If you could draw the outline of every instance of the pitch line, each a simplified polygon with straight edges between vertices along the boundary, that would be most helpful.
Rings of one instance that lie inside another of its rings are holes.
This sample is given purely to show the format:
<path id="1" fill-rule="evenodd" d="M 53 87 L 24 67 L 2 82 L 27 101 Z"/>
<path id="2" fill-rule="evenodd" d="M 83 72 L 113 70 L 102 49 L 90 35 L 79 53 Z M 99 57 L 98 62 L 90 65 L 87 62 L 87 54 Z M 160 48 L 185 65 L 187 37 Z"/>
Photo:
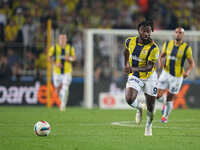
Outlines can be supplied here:
<path id="1" fill-rule="evenodd" d="M 126 127 L 140 128 L 144 128 L 146 126 L 143 124 L 138 124 L 140 125 L 137 124 L 133 121 L 121 121 L 117 122 L 112 122 L 111 125 Z M 187 129 L 188 130 L 199 130 L 200 128 L 200 127 L 198 128 L 181 127 L 179 127 L 171 126 L 171 127 L 163 125 L 163 126 L 153 125 L 152 127 L 154 128 L 158 128 L 163 129 L 161 128 L 166 129 L 170 129 L 183 130 Z M 178 120 L 180 121 L 178 122 L 186 122 L 184 121 Z M 153 121 L 156 122 L 160 122 L 158 121 Z"/>

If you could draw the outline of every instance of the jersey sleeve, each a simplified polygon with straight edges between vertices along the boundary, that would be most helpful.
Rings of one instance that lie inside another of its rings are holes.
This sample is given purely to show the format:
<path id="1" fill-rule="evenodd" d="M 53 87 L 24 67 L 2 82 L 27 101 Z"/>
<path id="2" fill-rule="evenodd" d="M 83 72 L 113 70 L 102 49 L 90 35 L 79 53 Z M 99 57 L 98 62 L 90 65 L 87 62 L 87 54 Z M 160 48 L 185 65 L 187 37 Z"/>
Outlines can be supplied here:
<path id="1" fill-rule="evenodd" d="M 191 58 L 192 56 L 192 51 L 191 47 L 188 47 L 188 50 L 186 52 L 186 58 Z"/>
<path id="2" fill-rule="evenodd" d="M 128 38 L 125 40 L 125 48 L 128 49 L 129 49 L 129 44 L 131 40 L 132 39 Z"/>
<path id="3" fill-rule="evenodd" d="M 72 45 L 70 55 L 73 56 L 75 56 L 75 50 L 73 46 Z"/>
<path id="4" fill-rule="evenodd" d="M 156 63 L 159 57 L 159 49 L 157 45 L 151 52 L 148 58 L 148 62 L 149 61 Z"/>
<path id="5" fill-rule="evenodd" d="M 168 42 L 166 42 L 163 44 L 162 53 L 166 53 L 166 46 Z"/>
<path id="6" fill-rule="evenodd" d="M 54 48 L 55 49 L 53 45 L 48 51 L 48 56 L 53 56 L 54 52 Z"/>

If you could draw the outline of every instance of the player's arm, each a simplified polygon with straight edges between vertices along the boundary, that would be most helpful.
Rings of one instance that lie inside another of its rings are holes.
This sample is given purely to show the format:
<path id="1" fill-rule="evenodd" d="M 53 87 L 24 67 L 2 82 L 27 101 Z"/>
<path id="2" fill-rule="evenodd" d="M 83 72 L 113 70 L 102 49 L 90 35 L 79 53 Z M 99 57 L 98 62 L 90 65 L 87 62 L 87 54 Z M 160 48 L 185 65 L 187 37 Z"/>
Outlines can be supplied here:
<path id="1" fill-rule="evenodd" d="M 65 60 L 70 61 L 68 62 L 73 62 L 77 59 L 76 58 L 74 47 L 72 47 L 70 56 L 68 55 L 65 56 Z"/>
<path id="2" fill-rule="evenodd" d="M 134 71 L 139 72 L 147 72 L 151 71 L 155 64 L 155 63 L 151 61 L 147 61 L 147 64 L 145 66 L 141 67 L 132 67 L 131 70 L 132 72 L 136 72 Z"/>
<path id="3" fill-rule="evenodd" d="M 51 64 L 55 64 L 55 59 L 54 61 L 53 56 L 54 50 L 55 52 L 53 45 L 48 51 L 48 60 Z"/>
<path id="4" fill-rule="evenodd" d="M 76 60 L 76 56 L 70 56 L 66 55 L 65 57 L 65 61 L 66 60 L 70 62 L 74 62 Z"/>
<path id="5" fill-rule="evenodd" d="M 192 50 L 191 47 L 189 47 L 186 52 L 186 58 L 189 64 L 189 65 L 184 72 L 183 75 L 184 78 L 188 77 L 190 73 L 195 66 L 194 61 L 192 54 Z"/>
<path id="6" fill-rule="evenodd" d="M 55 64 L 55 59 L 54 61 L 53 56 L 48 56 L 48 60 L 51 64 Z"/>
<path id="7" fill-rule="evenodd" d="M 123 52 L 124 56 L 124 72 L 127 73 L 127 74 L 131 72 L 131 69 L 129 65 L 129 54 L 130 56 L 129 51 L 127 48 L 124 48 Z"/>
<path id="8" fill-rule="evenodd" d="M 166 45 L 169 45 L 167 43 L 169 42 L 165 42 L 163 45 L 162 51 L 158 60 L 158 67 L 162 69 L 164 65 L 164 60 L 166 56 Z"/>
<path id="9" fill-rule="evenodd" d="M 187 58 L 187 60 L 189 64 L 188 68 L 187 68 L 183 74 L 184 79 L 185 78 L 188 77 L 190 73 L 195 66 L 195 64 L 192 56 L 191 58 Z"/>
<path id="10" fill-rule="evenodd" d="M 48 56 L 48 61 L 53 65 L 59 67 L 63 66 L 62 65 L 61 63 L 56 63 L 56 61 L 54 57 L 53 58 L 53 54 L 55 49 L 56 48 L 52 47 L 49 49 Z"/>
<path id="11" fill-rule="evenodd" d="M 164 64 L 164 60 L 166 56 L 166 53 L 164 52 L 163 51 L 160 55 L 159 60 L 158 58 L 158 62 L 159 68 L 163 68 Z"/>

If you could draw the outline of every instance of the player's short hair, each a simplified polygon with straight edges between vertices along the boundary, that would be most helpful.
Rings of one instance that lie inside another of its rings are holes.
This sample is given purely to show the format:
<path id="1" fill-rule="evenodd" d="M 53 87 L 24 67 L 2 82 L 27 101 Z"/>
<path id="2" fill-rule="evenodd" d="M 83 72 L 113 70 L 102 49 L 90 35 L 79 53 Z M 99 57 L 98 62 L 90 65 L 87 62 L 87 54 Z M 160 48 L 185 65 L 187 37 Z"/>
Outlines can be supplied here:
<path id="1" fill-rule="evenodd" d="M 180 28 L 182 32 L 184 32 L 184 28 L 180 26 L 177 26 L 175 29 L 175 30 L 179 28 Z"/>
<path id="2" fill-rule="evenodd" d="M 154 29 L 154 26 L 152 21 L 150 20 L 146 20 L 144 21 L 140 23 L 139 23 L 138 27 L 138 31 L 141 26 L 147 27 L 145 26 L 150 26 L 153 33 Z"/>
<path id="3" fill-rule="evenodd" d="M 67 33 L 66 29 L 62 28 L 60 28 L 59 31 L 59 35 L 67 35 Z"/>

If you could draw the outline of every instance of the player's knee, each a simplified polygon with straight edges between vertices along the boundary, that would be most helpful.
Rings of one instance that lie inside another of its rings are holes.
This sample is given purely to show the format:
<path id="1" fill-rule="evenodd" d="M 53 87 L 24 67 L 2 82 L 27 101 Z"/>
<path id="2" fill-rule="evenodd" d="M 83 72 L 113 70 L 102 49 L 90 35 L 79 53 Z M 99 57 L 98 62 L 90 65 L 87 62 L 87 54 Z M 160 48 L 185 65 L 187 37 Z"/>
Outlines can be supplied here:
<path id="1" fill-rule="evenodd" d="M 167 101 L 172 101 L 175 96 L 175 94 L 169 93 L 168 93 L 167 97 Z"/>
<path id="2" fill-rule="evenodd" d="M 131 105 L 134 101 L 136 97 L 131 95 L 126 95 L 126 100 L 129 105 Z"/>
<path id="3" fill-rule="evenodd" d="M 157 99 L 163 96 L 163 92 L 160 90 L 158 90 L 157 97 Z"/>

